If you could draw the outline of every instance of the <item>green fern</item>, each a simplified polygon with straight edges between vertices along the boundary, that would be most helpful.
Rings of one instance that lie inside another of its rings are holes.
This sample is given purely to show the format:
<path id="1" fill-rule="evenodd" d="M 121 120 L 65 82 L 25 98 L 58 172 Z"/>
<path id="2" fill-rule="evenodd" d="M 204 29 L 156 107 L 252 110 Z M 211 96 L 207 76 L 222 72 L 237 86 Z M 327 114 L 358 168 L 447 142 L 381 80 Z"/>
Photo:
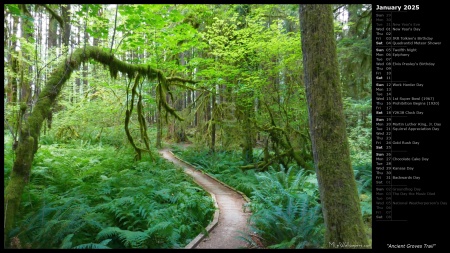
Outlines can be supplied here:
<path id="1" fill-rule="evenodd" d="M 123 245 L 127 248 L 142 248 L 146 243 L 147 239 L 149 239 L 149 235 L 145 232 L 137 231 L 123 230 L 117 227 L 108 227 L 99 232 L 96 238 L 97 240 L 108 239 L 113 240 L 114 238 L 118 238 Z"/>
<path id="2" fill-rule="evenodd" d="M 112 240 L 110 239 L 106 239 L 99 243 L 88 243 L 79 245 L 75 247 L 72 248 L 74 249 L 112 249 L 106 245 Z"/>
<path id="3" fill-rule="evenodd" d="M 37 213 L 30 213 L 26 216 L 22 226 L 15 229 L 13 232 L 19 234 L 35 247 L 58 247 L 61 245 L 68 246 L 68 237 L 72 238 L 75 233 L 85 226 L 85 216 L 90 208 L 83 204 L 83 199 L 67 198 L 65 199 L 45 204 Z"/>
<path id="4" fill-rule="evenodd" d="M 354 172 L 355 170 L 355 179 L 357 180 L 358 184 L 358 189 L 360 193 L 367 192 L 372 192 L 372 165 L 370 164 L 363 164 L 365 165 L 360 165 L 356 167 L 355 166 Z"/>
<path id="5" fill-rule="evenodd" d="M 255 187 L 252 198 L 252 209 L 254 212 L 251 218 L 252 227 L 257 234 L 264 238 L 269 248 L 304 248 L 319 247 L 322 245 L 323 231 L 323 220 L 320 206 L 318 203 L 318 194 L 317 187 L 310 178 L 313 176 L 302 170 L 299 171 L 293 168 L 289 168 L 285 173 L 284 169 L 278 172 L 270 171 L 256 175 L 260 183 L 258 188 Z M 310 193 L 303 191 L 309 188 L 311 189 Z"/>
<path id="6" fill-rule="evenodd" d="M 36 170 L 32 171 L 31 181 L 23 197 L 21 209 L 17 219 L 18 226 L 13 229 L 10 236 L 19 236 L 23 245 L 31 244 L 33 248 L 70 248 L 77 244 L 76 248 L 181 248 L 204 229 L 214 215 L 214 207 L 211 198 L 201 189 L 183 172 L 161 158 L 157 158 L 155 162 L 146 161 L 132 162 L 132 150 L 123 149 L 118 154 L 115 149 L 105 145 L 90 145 L 88 150 L 84 141 L 83 147 L 76 143 L 62 145 L 42 146 L 36 156 L 35 163 Z M 106 233 L 111 226 L 119 229 L 109 238 L 95 238 L 101 232 Z M 98 242 L 102 239 L 110 240 L 106 246 Z"/>
<path id="7" fill-rule="evenodd" d="M 72 246 L 72 241 L 71 241 L 74 235 L 75 234 L 70 234 L 66 236 L 63 240 L 60 247 L 62 249 L 70 249 Z"/>

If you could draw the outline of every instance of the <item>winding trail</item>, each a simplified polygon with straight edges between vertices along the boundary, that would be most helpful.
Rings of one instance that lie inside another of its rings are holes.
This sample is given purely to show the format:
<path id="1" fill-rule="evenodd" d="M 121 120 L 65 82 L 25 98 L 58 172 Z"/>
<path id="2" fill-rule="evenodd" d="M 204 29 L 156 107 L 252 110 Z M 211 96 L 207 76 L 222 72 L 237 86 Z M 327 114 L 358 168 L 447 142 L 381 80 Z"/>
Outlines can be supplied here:
<path id="1" fill-rule="evenodd" d="M 163 149 L 159 151 L 164 158 L 183 168 L 186 173 L 193 177 L 194 181 L 211 194 L 216 201 L 218 209 L 214 217 L 213 222 L 205 229 L 209 232 L 208 236 L 201 234 L 190 243 L 186 248 L 207 249 L 230 249 L 247 248 L 247 243 L 238 237 L 242 236 L 241 232 L 248 233 L 248 220 L 250 216 L 250 212 L 244 212 L 244 204 L 247 203 L 246 199 L 239 193 L 223 183 L 197 170 L 192 166 L 175 157 L 169 149 Z"/>

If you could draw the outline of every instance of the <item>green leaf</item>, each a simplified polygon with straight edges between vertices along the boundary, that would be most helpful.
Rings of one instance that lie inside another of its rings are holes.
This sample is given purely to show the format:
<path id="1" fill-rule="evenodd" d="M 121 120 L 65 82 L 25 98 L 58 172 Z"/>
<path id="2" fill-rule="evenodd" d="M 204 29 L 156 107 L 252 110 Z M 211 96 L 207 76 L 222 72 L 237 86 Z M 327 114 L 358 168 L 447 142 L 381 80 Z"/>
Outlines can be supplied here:
<path id="1" fill-rule="evenodd" d="M 60 248 L 64 249 L 68 249 L 72 247 L 72 243 L 71 240 L 74 235 L 75 234 L 68 234 L 63 240 L 61 244 Z"/>
<path id="2" fill-rule="evenodd" d="M 8 12 L 9 12 L 14 15 L 21 15 L 21 13 L 20 9 L 19 9 L 17 4 L 5 4 L 4 6 Z"/>

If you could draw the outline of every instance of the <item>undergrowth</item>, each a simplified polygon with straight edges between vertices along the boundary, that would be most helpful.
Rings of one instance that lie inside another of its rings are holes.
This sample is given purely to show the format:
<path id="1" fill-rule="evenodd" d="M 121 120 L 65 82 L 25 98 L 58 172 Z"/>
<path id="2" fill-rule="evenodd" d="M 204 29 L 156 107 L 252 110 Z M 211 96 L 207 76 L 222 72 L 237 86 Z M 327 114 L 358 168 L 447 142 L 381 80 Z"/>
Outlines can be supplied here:
<path id="1" fill-rule="evenodd" d="M 250 169 L 243 171 L 238 167 L 243 165 L 240 154 L 232 151 L 218 151 L 214 153 L 210 153 L 207 149 L 185 149 L 187 150 L 180 149 L 175 146 L 172 149 L 174 154 L 178 155 L 193 165 L 198 169 L 200 169 L 221 181 L 229 185 L 242 192 L 247 196 L 251 196 L 253 190 L 253 186 L 258 183 L 256 177 L 256 170 Z"/>
<path id="2" fill-rule="evenodd" d="M 251 222 L 254 232 L 263 238 L 268 248 L 278 249 L 285 248 L 320 248 L 323 243 L 324 228 L 318 191 L 317 182 L 314 175 L 309 173 L 302 169 L 301 170 L 291 167 L 286 170 L 281 166 L 280 170 L 276 171 L 272 168 L 257 175 L 259 184 L 254 188 L 251 205 L 253 214 L 251 218 Z"/>
<path id="3" fill-rule="evenodd" d="M 232 151 L 218 151 L 212 154 L 205 150 L 189 149 L 185 150 L 174 147 L 173 152 L 195 166 L 247 195 L 251 200 L 250 208 L 252 212 L 251 223 L 252 234 L 242 234 L 241 238 L 257 248 L 257 246 L 252 238 L 256 235 L 263 239 L 264 247 L 269 248 L 307 248 L 320 247 L 323 236 L 323 222 L 320 205 L 317 203 L 319 199 L 317 181 L 314 174 L 310 174 L 295 166 L 286 169 L 281 166 L 276 170 L 271 166 L 267 172 L 261 172 L 254 169 L 241 170 L 239 166 L 243 164 L 240 158 L 240 153 Z"/>
<path id="4" fill-rule="evenodd" d="M 211 220 L 215 210 L 212 200 L 209 195 L 195 184 L 186 174 L 155 154 L 156 161 L 152 162 L 148 158 L 134 163 L 132 150 L 126 148 L 118 149 L 109 145 L 92 145 L 77 141 L 64 144 L 42 145 L 36 154 L 33 164 L 31 177 L 22 197 L 20 213 L 16 217 L 16 225 L 9 236 L 15 239 L 25 248 L 182 248 L 205 229 Z M 7 184 L 13 158 L 9 146 L 5 145 L 5 185 Z"/>
<path id="5" fill-rule="evenodd" d="M 324 223 L 320 204 L 317 180 L 315 174 L 293 165 L 288 168 L 278 165 L 271 166 L 268 171 L 262 172 L 252 169 L 242 170 L 238 167 L 243 165 L 240 152 L 232 151 L 218 151 L 211 153 L 206 149 L 193 148 L 183 149 L 173 145 L 172 149 L 175 154 L 192 164 L 196 167 L 247 195 L 251 200 L 250 206 L 252 211 L 251 222 L 252 234 L 242 234 L 241 238 L 256 248 L 319 248 L 323 246 L 324 230 Z M 371 157 L 365 151 L 352 154 L 352 161 L 360 197 L 362 213 L 368 235 L 371 236 L 372 203 L 371 198 Z"/>

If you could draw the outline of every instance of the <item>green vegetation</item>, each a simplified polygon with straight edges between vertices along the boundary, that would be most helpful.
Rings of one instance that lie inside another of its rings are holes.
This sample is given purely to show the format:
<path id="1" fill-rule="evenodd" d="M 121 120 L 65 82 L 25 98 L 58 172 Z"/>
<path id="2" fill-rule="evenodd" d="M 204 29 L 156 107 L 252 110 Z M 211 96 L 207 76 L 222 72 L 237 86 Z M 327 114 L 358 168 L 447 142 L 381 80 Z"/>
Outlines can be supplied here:
<path id="1" fill-rule="evenodd" d="M 183 248 L 209 224 L 215 211 L 211 197 L 188 176 L 158 155 L 158 148 L 166 147 L 201 170 L 247 195 L 250 199 L 252 234 L 242 234 L 242 238 L 255 248 L 323 248 L 326 229 L 314 162 L 308 108 L 298 5 L 282 4 L 142 4 L 5 4 L 4 63 L 5 85 L 4 134 L 4 172 L 5 248 L 93 249 L 114 248 Z M 371 237 L 372 198 L 371 31 L 371 5 L 334 5 L 334 37 L 337 47 L 336 67 L 340 72 L 336 87 L 341 90 L 352 169 L 357 187 L 366 234 Z M 193 144 L 181 149 L 180 142 Z"/>
<path id="2" fill-rule="evenodd" d="M 64 143 L 43 144 L 34 160 L 32 177 L 22 198 L 19 219 L 10 236 L 19 238 L 23 248 L 178 248 L 183 247 L 204 230 L 211 220 L 215 209 L 210 197 L 180 170 L 175 168 L 160 157 L 155 162 L 145 161 L 133 162 L 133 153 L 129 147 L 120 149 L 108 144 L 90 144 L 80 139 Z M 5 186 L 11 169 L 12 151 L 7 137 L 5 144 Z"/>
<path id="3" fill-rule="evenodd" d="M 283 167 L 279 172 L 271 171 L 264 172 L 257 176 L 258 180 L 258 184 L 255 188 L 252 199 L 252 209 L 254 213 L 252 220 L 255 232 L 262 237 L 269 248 L 320 248 L 323 244 L 323 238 L 324 228 L 323 219 L 319 202 L 319 194 L 315 175 L 309 173 L 304 170 L 298 170 L 291 167 L 286 171 Z"/>
<path id="4" fill-rule="evenodd" d="M 172 149 L 175 154 L 199 169 L 238 190 L 242 192 L 251 199 L 250 208 L 253 214 L 251 219 L 252 229 L 262 240 L 264 247 L 271 248 L 321 248 L 323 244 L 324 227 L 316 176 L 311 172 L 292 164 L 287 169 L 280 164 L 276 166 L 270 166 L 268 171 L 263 172 L 256 169 L 249 169 L 243 170 L 239 168 L 243 163 L 239 152 L 228 150 L 223 150 L 210 153 L 208 149 L 196 147 L 182 148 L 173 144 Z M 351 145 L 353 149 L 361 150 L 352 154 L 352 161 L 359 192 L 362 213 L 368 236 L 371 237 L 372 217 L 372 168 L 370 151 L 360 151 L 364 148 Z M 248 242 L 255 247 L 259 247 L 250 235 L 242 235 L 242 239 Z M 263 151 L 255 149 L 254 157 L 261 157 Z"/>

